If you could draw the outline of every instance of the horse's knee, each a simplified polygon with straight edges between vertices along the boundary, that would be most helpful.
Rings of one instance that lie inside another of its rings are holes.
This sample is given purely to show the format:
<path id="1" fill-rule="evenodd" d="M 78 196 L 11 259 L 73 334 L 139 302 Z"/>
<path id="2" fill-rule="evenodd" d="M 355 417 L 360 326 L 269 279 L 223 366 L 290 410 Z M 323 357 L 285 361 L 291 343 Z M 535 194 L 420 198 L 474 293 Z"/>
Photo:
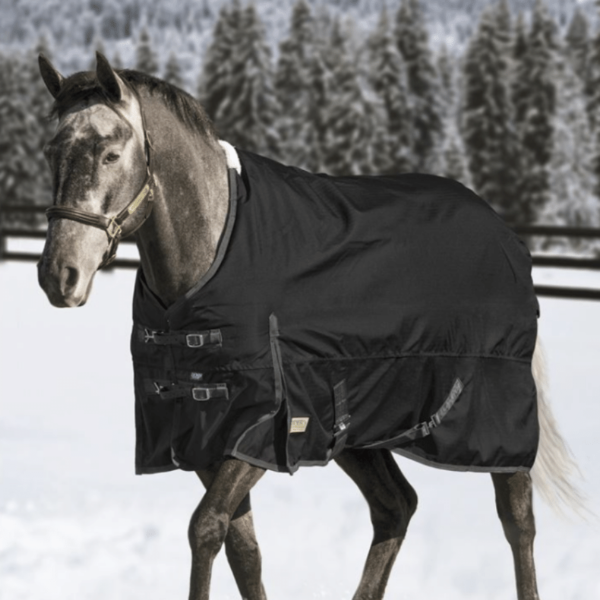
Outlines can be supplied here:
<path id="1" fill-rule="evenodd" d="M 192 550 L 202 549 L 214 554 L 220 550 L 226 538 L 229 524 L 229 519 L 226 515 L 211 511 L 204 511 L 199 507 L 192 516 L 188 531 L 188 538 Z"/>
<path id="2" fill-rule="evenodd" d="M 404 489 L 402 494 L 395 496 L 385 503 L 381 502 L 377 507 L 373 507 L 371 513 L 371 518 L 376 537 L 388 539 L 392 537 L 401 539 L 405 536 L 410 521 L 417 507 L 417 494 L 411 487 L 409 491 Z"/>

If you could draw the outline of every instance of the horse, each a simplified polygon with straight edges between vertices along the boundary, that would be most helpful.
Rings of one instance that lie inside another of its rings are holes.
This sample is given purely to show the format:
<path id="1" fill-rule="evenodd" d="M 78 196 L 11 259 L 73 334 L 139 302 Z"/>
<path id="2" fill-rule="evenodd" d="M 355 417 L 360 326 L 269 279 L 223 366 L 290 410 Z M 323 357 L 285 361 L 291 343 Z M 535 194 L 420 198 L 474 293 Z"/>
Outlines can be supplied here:
<path id="1" fill-rule="evenodd" d="M 43 54 L 38 57 L 41 76 L 54 100 L 53 115 L 59 118 L 56 133 L 43 149 L 53 176 L 54 205 L 48 209 L 49 224 L 45 245 L 38 267 L 39 283 L 54 307 L 84 306 L 90 294 L 95 272 L 113 261 L 120 238 L 134 234 L 140 257 L 145 286 L 163 307 L 173 306 L 215 268 L 227 228 L 232 170 L 240 172 L 239 158 L 234 148 L 220 141 L 215 129 L 196 99 L 168 83 L 136 71 L 114 69 L 103 55 L 98 52 L 96 70 L 63 77 Z M 249 600 L 266 599 L 261 573 L 261 555 L 253 524 L 250 492 L 268 469 L 232 454 L 197 468 L 190 466 L 207 490 L 190 519 L 188 534 L 191 552 L 190 600 L 209 600 L 212 563 L 223 545 L 241 596 Z M 581 499 L 569 478 L 576 467 L 554 421 L 545 390 L 544 362 L 537 343 L 530 368 L 535 381 L 539 443 L 533 469 L 491 470 L 498 515 L 513 555 L 518 600 L 539 600 L 532 547 L 536 531 L 532 503 L 533 483 L 553 506 L 561 502 L 577 508 Z M 356 484 L 368 503 L 374 536 L 354 600 L 380 600 L 417 505 L 417 494 L 401 471 L 388 447 L 353 448 L 342 445 L 329 455 Z M 219 334 L 208 332 L 183 339 L 184 344 L 220 343 Z M 206 397 L 225 393 L 221 387 L 198 388 Z M 159 332 L 145 330 L 143 342 L 158 341 Z M 169 389 L 157 387 L 156 394 L 169 399 Z M 453 402 L 463 389 L 455 385 L 450 395 Z M 303 431 L 306 421 L 293 425 Z M 162 342 L 182 342 L 165 338 Z"/>

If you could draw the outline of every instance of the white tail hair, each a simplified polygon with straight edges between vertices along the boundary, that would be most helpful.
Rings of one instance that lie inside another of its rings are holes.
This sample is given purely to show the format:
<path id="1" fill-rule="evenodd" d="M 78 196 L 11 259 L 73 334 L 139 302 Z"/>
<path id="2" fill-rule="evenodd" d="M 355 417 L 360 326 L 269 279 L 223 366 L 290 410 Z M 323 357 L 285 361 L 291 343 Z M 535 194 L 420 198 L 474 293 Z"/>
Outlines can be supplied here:
<path id="1" fill-rule="evenodd" d="M 565 515 L 569 510 L 582 517 L 586 517 L 591 515 L 584 496 L 572 481 L 573 477 L 581 473 L 571 452 L 566 443 L 560 434 L 549 403 L 549 399 L 545 359 L 539 338 L 537 339 L 532 366 L 532 371 L 537 389 L 537 400 L 540 435 L 538 450 L 534 465 L 530 473 L 534 487 L 546 503 L 550 505 L 558 514 Z"/>

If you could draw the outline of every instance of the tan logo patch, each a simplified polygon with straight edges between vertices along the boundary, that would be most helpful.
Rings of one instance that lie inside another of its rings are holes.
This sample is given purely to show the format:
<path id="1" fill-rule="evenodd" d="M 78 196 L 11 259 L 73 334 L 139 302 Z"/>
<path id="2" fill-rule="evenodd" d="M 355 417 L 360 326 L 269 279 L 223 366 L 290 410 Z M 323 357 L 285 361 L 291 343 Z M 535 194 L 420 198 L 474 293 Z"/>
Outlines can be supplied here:
<path id="1" fill-rule="evenodd" d="M 308 425 L 309 419 L 307 416 L 302 418 L 292 418 L 291 422 L 290 433 L 302 433 L 306 431 Z"/>

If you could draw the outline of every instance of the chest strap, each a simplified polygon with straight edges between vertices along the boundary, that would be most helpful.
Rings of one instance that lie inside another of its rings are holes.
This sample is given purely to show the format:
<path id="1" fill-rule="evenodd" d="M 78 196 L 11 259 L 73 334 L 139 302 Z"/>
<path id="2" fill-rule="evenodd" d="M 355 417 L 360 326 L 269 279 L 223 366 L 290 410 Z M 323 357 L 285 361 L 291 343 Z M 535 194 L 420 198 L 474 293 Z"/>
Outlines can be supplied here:
<path id="1" fill-rule="evenodd" d="M 153 330 L 142 326 L 138 326 L 138 338 L 145 343 L 153 343 L 157 345 L 173 345 L 193 348 L 212 347 L 218 347 L 222 346 L 222 335 L 220 329 L 196 332 L 165 332 Z"/>
<path id="2" fill-rule="evenodd" d="M 182 383 L 177 383 L 154 381 L 148 380 L 148 384 L 153 388 L 154 393 L 158 395 L 163 400 L 167 401 L 187 398 L 201 402 L 216 399 L 229 400 L 229 393 L 227 385 L 223 383 L 205 384 L 198 385 Z"/>

